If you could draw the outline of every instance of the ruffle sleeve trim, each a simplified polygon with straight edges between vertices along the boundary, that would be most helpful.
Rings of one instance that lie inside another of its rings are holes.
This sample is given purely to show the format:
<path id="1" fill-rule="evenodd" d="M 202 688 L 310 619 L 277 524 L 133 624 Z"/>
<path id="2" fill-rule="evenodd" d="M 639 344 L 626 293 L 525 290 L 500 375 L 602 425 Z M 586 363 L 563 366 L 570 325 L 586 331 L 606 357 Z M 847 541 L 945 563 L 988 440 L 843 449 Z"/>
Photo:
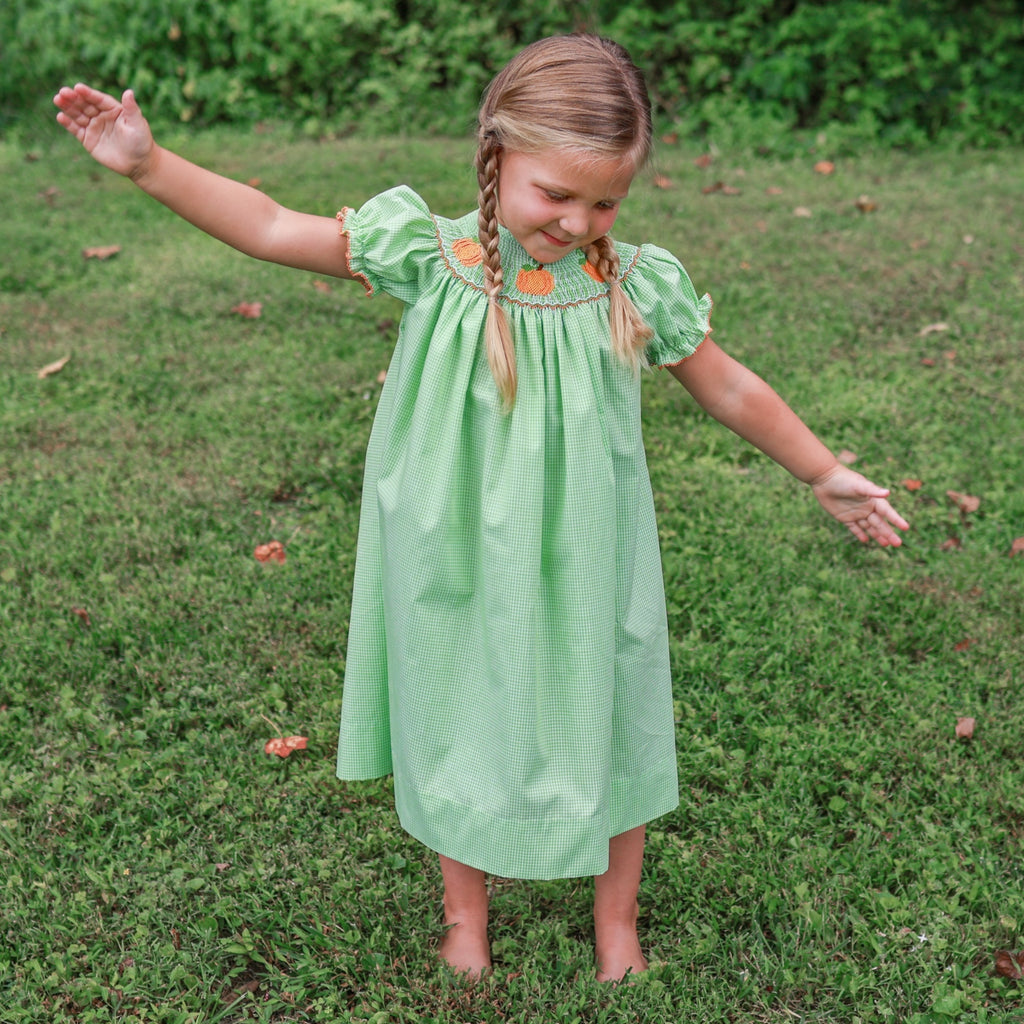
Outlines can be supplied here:
<path id="1" fill-rule="evenodd" d="M 346 237 L 347 243 L 345 257 L 347 268 L 352 278 L 361 282 L 367 296 L 373 296 L 374 288 L 368 277 L 363 273 L 354 269 L 352 262 L 352 253 L 353 241 L 345 223 L 348 216 L 355 212 L 353 208 L 345 207 L 335 215 L 339 223 L 339 235 Z"/>

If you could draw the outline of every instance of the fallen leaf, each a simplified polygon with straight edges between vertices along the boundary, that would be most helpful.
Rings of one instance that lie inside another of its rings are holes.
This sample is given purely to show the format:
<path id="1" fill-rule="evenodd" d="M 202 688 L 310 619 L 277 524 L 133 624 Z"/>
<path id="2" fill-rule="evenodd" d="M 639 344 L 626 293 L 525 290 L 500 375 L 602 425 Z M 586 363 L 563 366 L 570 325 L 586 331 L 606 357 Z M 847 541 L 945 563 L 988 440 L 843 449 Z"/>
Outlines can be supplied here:
<path id="1" fill-rule="evenodd" d="M 667 190 L 673 187 L 672 181 L 663 175 L 655 175 L 653 179 L 653 183 L 656 188 Z"/>
<path id="2" fill-rule="evenodd" d="M 73 607 L 71 610 L 81 621 L 85 628 L 91 628 L 91 621 L 87 609 L 79 607 Z"/>
<path id="3" fill-rule="evenodd" d="M 968 637 L 958 642 L 954 645 L 954 651 L 961 652 L 970 648 L 970 647 L 978 642 L 976 639 Z"/>
<path id="4" fill-rule="evenodd" d="M 170 930 L 173 948 L 176 950 L 180 950 L 182 946 L 180 930 L 172 927 Z"/>
<path id="5" fill-rule="evenodd" d="M 121 251 L 121 245 L 113 245 L 88 247 L 82 250 L 83 257 L 87 259 L 107 260 L 117 254 Z"/>
<path id="6" fill-rule="evenodd" d="M 978 497 L 953 491 L 947 491 L 946 495 L 958 508 L 962 514 L 966 515 L 977 511 L 980 505 L 980 498 Z"/>
<path id="7" fill-rule="evenodd" d="M 261 184 L 261 179 L 258 177 L 252 177 L 246 182 L 250 187 L 256 189 L 260 188 Z"/>
<path id="8" fill-rule="evenodd" d="M 923 485 L 922 481 L 917 479 L 905 479 L 900 482 L 908 491 L 918 491 Z"/>
<path id="9" fill-rule="evenodd" d="M 1024 555 L 1024 536 L 1015 539 L 1011 544 L 1010 553 L 1011 556 L 1020 555 Z"/>
<path id="10" fill-rule="evenodd" d="M 1024 976 L 1024 951 L 1014 953 L 1006 950 L 998 950 L 995 955 L 995 967 L 996 973 L 1013 980 L 1021 980 Z"/>
<path id="11" fill-rule="evenodd" d="M 327 282 L 320 280 L 313 280 L 313 288 L 322 293 L 329 293 L 331 290 L 331 286 Z"/>
<path id="12" fill-rule="evenodd" d="M 969 739 L 973 738 L 976 721 L 973 717 L 960 717 L 957 721 L 955 734 L 958 739 Z"/>
<path id="13" fill-rule="evenodd" d="M 218 862 L 214 865 L 219 874 L 226 870 L 230 867 L 230 862 Z"/>
<path id="14" fill-rule="evenodd" d="M 920 337 L 926 336 L 932 333 L 949 331 L 949 324 L 944 322 L 937 322 L 926 326 L 919 330 L 918 335 Z"/>
<path id="15" fill-rule="evenodd" d="M 811 218 L 813 215 L 809 207 L 799 206 L 793 209 L 793 216 L 804 218 Z"/>
<path id="16" fill-rule="evenodd" d="M 37 371 L 37 378 L 44 379 L 61 371 L 67 364 L 72 356 L 68 355 L 48 364 Z"/>
<path id="17" fill-rule="evenodd" d="M 701 169 L 706 169 L 712 164 L 713 158 L 711 154 L 703 154 L 694 160 L 694 165 Z"/>
<path id="18" fill-rule="evenodd" d="M 782 195 L 784 190 L 778 186 L 768 186 L 765 191 L 767 195 Z"/>
<path id="19" fill-rule="evenodd" d="M 231 312 L 238 314 L 246 318 L 255 319 L 260 318 L 262 311 L 262 302 L 241 302 L 231 308 Z"/>
<path id="20" fill-rule="evenodd" d="M 38 193 L 39 197 L 43 199 L 50 207 L 54 206 L 56 199 L 62 195 L 61 191 L 56 186 L 51 186 Z"/>
<path id="21" fill-rule="evenodd" d="M 255 548 L 254 554 L 257 560 L 263 563 L 270 561 L 275 561 L 281 564 L 285 563 L 286 557 L 283 545 L 279 541 L 273 540 L 266 544 L 260 545 Z"/>
<path id="22" fill-rule="evenodd" d="M 837 458 L 843 465 L 851 465 L 857 461 L 858 457 L 856 454 L 851 451 L 844 449 L 837 454 Z"/>
<path id="23" fill-rule="evenodd" d="M 831 161 L 823 160 L 817 162 L 814 166 L 814 171 L 819 174 L 826 175 L 831 175 L 835 170 L 835 164 Z"/>
<path id="24" fill-rule="evenodd" d="M 921 358 L 921 365 L 928 367 L 933 367 L 937 364 L 934 359 L 929 357 Z"/>
<path id="25" fill-rule="evenodd" d="M 707 186 L 702 189 L 702 194 L 707 194 L 720 193 L 724 195 L 740 195 L 741 191 L 738 187 L 727 185 L 724 181 L 718 180 L 711 185 Z"/>
<path id="26" fill-rule="evenodd" d="M 669 145 L 673 145 L 677 144 L 679 140 L 679 136 L 678 132 L 671 132 L 665 134 L 661 137 L 661 141 Z"/>
<path id="27" fill-rule="evenodd" d="M 382 385 L 385 381 L 387 376 L 387 370 L 383 370 L 378 373 L 376 380 L 378 384 Z"/>
<path id="28" fill-rule="evenodd" d="M 954 536 L 949 538 L 941 544 L 939 550 L 944 551 L 957 550 L 961 548 L 961 541 L 956 537 Z"/>
<path id="29" fill-rule="evenodd" d="M 283 758 L 288 757 L 293 750 L 307 749 L 307 737 L 294 735 L 296 736 L 281 737 L 273 738 L 266 743 L 264 749 L 266 754 L 274 754 Z"/>
<path id="30" fill-rule="evenodd" d="M 877 208 L 877 204 L 866 195 L 862 195 L 856 200 L 855 205 L 858 210 L 863 213 L 867 213 L 874 212 Z"/>

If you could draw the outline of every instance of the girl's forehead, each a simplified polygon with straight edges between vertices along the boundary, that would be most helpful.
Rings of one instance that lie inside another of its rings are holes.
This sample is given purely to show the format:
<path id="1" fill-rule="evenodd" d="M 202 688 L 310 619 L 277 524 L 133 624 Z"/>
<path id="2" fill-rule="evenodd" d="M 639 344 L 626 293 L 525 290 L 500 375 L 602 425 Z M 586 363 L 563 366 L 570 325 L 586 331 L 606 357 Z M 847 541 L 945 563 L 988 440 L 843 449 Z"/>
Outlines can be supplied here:
<path id="1" fill-rule="evenodd" d="M 612 198 L 624 198 L 637 170 L 634 163 L 629 157 L 611 157 L 569 149 L 554 148 L 533 153 L 513 151 L 505 153 L 505 159 L 511 158 L 518 168 L 542 184 L 557 184 L 564 187 Z"/>

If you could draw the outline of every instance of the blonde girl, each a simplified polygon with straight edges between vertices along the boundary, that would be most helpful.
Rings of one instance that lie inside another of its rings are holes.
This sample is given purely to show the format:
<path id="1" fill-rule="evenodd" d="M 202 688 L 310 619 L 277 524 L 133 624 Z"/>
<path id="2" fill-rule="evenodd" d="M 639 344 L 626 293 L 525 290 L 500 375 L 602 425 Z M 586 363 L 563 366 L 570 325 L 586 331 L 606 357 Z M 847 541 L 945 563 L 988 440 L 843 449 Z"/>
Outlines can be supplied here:
<path id="1" fill-rule="evenodd" d="M 667 625 L 653 502 L 640 430 L 640 367 L 665 366 L 709 413 L 810 486 L 820 503 L 860 540 L 895 546 L 907 525 L 886 500 L 888 493 L 839 462 L 766 383 L 723 352 L 710 337 L 710 298 L 698 296 L 679 261 L 660 247 L 613 242 L 610 229 L 651 149 L 650 108 L 642 77 L 621 46 L 589 35 L 544 39 L 526 48 L 490 85 L 479 116 L 478 210 L 453 220 L 435 215 L 411 189 L 399 186 L 333 218 L 287 210 L 257 191 L 204 170 L 156 145 L 131 91 L 117 99 L 80 84 L 57 94 L 58 120 L 99 160 L 205 231 L 253 257 L 361 282 L 369 295 L 385 290 L 406 306 L 368 446 L 338 750 L 338 775 L 348 780 L 392 775 L 402 827 L 438 854 L 445 892 L 441 956 L 454 970 L 475 976 L 489 968 L 487 874 L 528 879 L 594 875 L 596 977 L 613 981 L 647 967 L 636 930 L 645 823 L 675 809 L 678 799 Z"/>

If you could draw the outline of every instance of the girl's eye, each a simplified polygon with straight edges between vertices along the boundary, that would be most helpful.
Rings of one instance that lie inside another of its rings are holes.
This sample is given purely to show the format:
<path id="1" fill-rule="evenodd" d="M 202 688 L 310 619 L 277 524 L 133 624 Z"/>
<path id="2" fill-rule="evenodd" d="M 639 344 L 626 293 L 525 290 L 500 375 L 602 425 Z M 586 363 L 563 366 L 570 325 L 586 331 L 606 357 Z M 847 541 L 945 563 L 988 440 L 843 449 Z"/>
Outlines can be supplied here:
<path id="1" fill-rule="evenodd" d="M 613 201 L 605 201 L 598 203 L 598 208 L 605 210 L 610 210 L 615 209 L 618 204 Z"/>
<path id="2" fill-rule="evenodd" d="M 562 202 L 567 198 L 564 194 L 556 193 L 549 191 L 545 193 L 549 201 L 556 202 Z"/>

